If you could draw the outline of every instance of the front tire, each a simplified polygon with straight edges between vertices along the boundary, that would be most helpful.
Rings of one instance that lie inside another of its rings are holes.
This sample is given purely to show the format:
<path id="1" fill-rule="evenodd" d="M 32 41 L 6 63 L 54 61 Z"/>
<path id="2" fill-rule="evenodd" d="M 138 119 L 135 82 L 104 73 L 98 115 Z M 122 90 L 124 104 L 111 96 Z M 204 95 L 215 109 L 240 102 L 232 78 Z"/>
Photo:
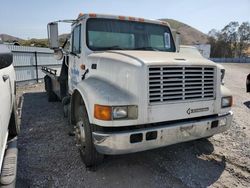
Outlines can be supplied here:
<path id="1" fill-rule="evenodd" d="M 79 147 L 80 153 L 84 163 L 85 163 L 86 167 L 91 167 L 96 166 L 102 162 L 103 160 L 104 155 L 101 154 L 97 152 L 95 147 L 93 143 L 92 136 L 92 132 L 95 131 L 95 127 L 89 123 L 88 115 L 85 107 L 83 103 L 82 98 L 78 109 L 78 116 L 76 128 L 76 136 L 77 144 Z"/>

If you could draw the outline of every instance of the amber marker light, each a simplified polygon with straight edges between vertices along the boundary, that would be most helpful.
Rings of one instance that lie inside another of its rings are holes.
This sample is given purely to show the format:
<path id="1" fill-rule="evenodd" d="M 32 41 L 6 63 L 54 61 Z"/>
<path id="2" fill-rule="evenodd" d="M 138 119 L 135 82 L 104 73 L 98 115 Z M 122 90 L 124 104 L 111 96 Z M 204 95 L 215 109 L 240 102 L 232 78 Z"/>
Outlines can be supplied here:
<path id="1" fill-rule="evenodd" d="M 138 18 L 139 23 L 140 22 L 144 22 L 144 19 L 142 18 Z"/>
<path id="2" fill-rule="evenodd" d="M 135 21 L 137 20 L 133 17 L 132 17 L 127 18 L 131 21 Z"/>
<path id="3" fill-rule="evenodd" d="M 117 17 L 121 20 L 125 20 L 127 18 L 124 16 L 119 16 Z"/>
<path id="4" fill-rule="evenodd" d="M 84 15 L 82 12 L 80 14 L 79 12 L 78 18 Z"/>
<path id="5" fill-rule="evenodd" d="M 97 16 L 95 13 L 91 13 L 90 12 L 89 17 L 94 18 L 98 17 Z"/>
<path id="6" fill-rule="evenodd" d="M 108 121 L 112 120 L 112 107 L 110 106 L 106 106 L 95 104 L 94 107 L 94 117 L 97 119 L 101 120 Z"/>

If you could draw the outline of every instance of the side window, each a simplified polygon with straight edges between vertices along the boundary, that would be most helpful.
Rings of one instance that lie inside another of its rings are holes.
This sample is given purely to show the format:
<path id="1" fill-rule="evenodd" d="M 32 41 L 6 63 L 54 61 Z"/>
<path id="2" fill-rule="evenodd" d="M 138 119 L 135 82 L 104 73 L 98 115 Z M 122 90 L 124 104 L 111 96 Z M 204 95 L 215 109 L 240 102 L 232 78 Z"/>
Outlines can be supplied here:
<path id="1" fill-rule="evenodd" d="M 81 25 L 79 25 L 75 27 L 73 31 L 72 40 L 72 52 L 77 54 L 81 53 Z"/>

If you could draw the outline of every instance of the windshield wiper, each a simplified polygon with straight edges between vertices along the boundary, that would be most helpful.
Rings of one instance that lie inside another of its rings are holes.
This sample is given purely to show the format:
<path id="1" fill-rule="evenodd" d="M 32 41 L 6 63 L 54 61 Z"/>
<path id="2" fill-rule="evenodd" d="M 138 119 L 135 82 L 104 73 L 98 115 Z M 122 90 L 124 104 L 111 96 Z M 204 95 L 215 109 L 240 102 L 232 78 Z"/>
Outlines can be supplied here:
<path id="1" fill-rule="evenodd" d="M 135 50 L 149 50 L 158 51 L 162 51 L 158 49 L 153 47 L 147 46 L 144 47 L 140 47 L 132 49 Z"/>

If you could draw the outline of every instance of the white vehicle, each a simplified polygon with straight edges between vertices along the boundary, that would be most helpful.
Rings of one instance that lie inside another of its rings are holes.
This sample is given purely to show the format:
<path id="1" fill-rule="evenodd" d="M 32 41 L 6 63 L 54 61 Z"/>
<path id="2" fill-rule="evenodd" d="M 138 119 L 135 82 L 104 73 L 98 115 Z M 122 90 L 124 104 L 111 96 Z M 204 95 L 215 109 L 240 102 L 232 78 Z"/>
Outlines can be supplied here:
<path id="1" fill-rule="evenodd" d="M 18 121 L 17 117 L 15 91 L 16 93 L 15 84 L 15 72 L 12 63 L 13 58 L 11 53 L 6 46 L 0 44 L 0 91 L 1 89 L 0 98 L 0 105 L 1 103 L 0 112 L 0 165 L 1 173 L 0 186 L 3 187 L 7 186 L 8 187 L 15 187 L 16 174 L 17 156 L 16 137 L 20 130 Z"/>
<path id="2" fill-rule="evenodd" d="M 72 31 L 70 37 L 70 50 L 64 50 L 58 46 L 58 21 L 49 23 L 48 28 L 50 47 L 55 50 L 56 57 L 63 60 L 61 71 L 57 71 L 43 66 L 43 70 L 46 74 L 45 79 L 45 87 L 50 101 L 61 99 L 65 110 L 69 115 L 70 123 L 74 126 L 76 139 L 86 166 L 93 166 L 102 161 L 104 155 L 113 155 L 137 152 L 210 136 L 225 131 L 230 127 L 232 119 L 231 107 L 232 103 L 232 95 L 222 84 L 224 70 L 219 67 L 212 61 L 186 53 L 179 53 L 179 37 L 174 41 L 170 27 L 167 22 L 130 17 L 95 14 L 82 14 L 75 20 L 63 20 L 72 23 Z"/>

